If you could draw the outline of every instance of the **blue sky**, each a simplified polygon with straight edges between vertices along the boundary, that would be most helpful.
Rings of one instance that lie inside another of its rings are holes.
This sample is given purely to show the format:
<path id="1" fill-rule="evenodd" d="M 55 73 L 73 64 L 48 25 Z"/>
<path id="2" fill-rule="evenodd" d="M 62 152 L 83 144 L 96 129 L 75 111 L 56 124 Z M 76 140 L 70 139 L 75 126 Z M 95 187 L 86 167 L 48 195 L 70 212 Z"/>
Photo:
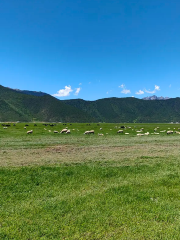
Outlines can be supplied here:
<path id="1" fill-rule="evenodd" d="M 52 0 L 7 0 L 0 2 L 0 84 L 6 87 L 15 88 L 23 90 L 32 90 L 46 92 L 60 99 L 68 99 L 81 98 L 87 100 L 93 100 L 111 97 L 133 97 L 141 98 L 152 95 L 174 97 L 180 97 L 180 0 L 174 0 Z"/>

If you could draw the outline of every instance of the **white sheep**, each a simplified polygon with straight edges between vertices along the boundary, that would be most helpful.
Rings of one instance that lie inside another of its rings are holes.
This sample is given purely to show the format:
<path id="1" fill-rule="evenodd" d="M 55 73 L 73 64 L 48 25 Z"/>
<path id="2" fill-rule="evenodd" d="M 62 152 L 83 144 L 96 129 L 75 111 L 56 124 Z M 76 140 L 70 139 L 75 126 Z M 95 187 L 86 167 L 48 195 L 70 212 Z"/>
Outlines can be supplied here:
<path id="1" fill-rule="evenodd" d="M 85 131 L 84 135 L 85 134 L 94 134 L 94 130 L 89 130 L 91 131 Z"/>
<path id="2" fill-rule="evenodd" d="M 123 130 L 118 130 L 117 133 L 123 133 Z"/>
<path id="3" fill-rule="evenodd" d="M 32 134 L 33 132 L 33 130 L 29 130 L 31 131 L 27 131 L 27 134 Z"/>
<path id="4" fill-rule="evenodd" d="M 65 127 L 65 129 L 62 129 L 60 133 L 66 133 L 68 131 Z"/>
<path id="5" fill-rule="evenodd" d="M 173 134 L 173 131 L 167 131 L 168 136 L 169 134 Z"/>

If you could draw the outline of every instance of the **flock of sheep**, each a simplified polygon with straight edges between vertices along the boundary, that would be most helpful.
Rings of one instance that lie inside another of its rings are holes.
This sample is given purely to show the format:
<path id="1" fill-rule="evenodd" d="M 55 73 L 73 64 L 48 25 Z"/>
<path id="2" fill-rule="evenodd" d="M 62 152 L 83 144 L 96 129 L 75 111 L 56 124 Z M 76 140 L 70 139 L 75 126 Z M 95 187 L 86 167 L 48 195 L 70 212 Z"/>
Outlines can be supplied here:
<path id="1" fill-rule="evenodd" d="M 178 131 L 168 130 L 164 130 L 160 131 L 160 133 L 159 133 L 156 131 L 160 128 L 158 127 L 157 126 L 154 130 L 153 134 L 152 132 L 151 134 L 158 135 L 165 132 L 167 133 L 167 135 L 175 133 L 180 134 L 180 132 Z M 150 133 L 148 132 L 144 132 L 144 128 L 139 129 L 141 130 L 135 130 L 136 131 L 136 135 L 139 136 L 144 136 L 144 135 L 146 136 L 150 134 Z M 54 133 L 57 133 L 64 134 L 62 133 L 69 134 L 71 133 L 71 130 L 67 127 L 63 129 L 59 132 L 55 130 Z M 124 133 L 125 135 L 129 135 L 131 133 L 125 132 L 124 131 L 123 129 L 119 129 L 117 132 L 117 134 L 122 134 Z M 89 130 L 84 132 L 85 135 L 93 134 L 96 132 L 93 130 Z M 27 134 L 29 134 L 33 133 L 33 130 L 29 130 L 31 131 L 27 131 Z M 98 136 L 104 136 L 104 134 L 102 133 L 98 133 Z M 134 130 L 134 129 L 130 128 L 132 127 L 127 127 L 128 129 L 132 129 L 133 132 Z M 123 125 L 122 128 L 126 129 L 125 125 L 124 127 Z M 98 129 L 101 131 L 102 131 L 102 128 Z M 48 130 L 45 128 L 44 128 L 44 130 Z M 49 130 L 47 131 L 51 132 L 51 130 Z M 118 126 L 114 127 L 117 128 L 117 127 Z M 73 130 L 75 130 L 74 128 Z M 110 130 L 112 130 L 111 128 Z M 180 130 L 179 128 L 178 130 Z M 106 134 L 108 134 L 107 132 Z"/>
<path id="2" fill-rule="evenodd" d="M 130 133 L 124 131 L 128 129 L 133 131 L 131 132 L 136 132 L 137 137 L 138 136 L 142 136 L 151 134 L 160 135 L 158 134 L 167 132 L 167 135 L 175 133 L 178 134 L 180 134 L 180 129 L 179 127 L 177 132 L 174 127 L 174 130 L 170 130 L 170 128 L 167 129 L 169 130 L 162 130 L 158 132 L 157 132 L 159 129 L 159 127 L 154 128 L 153 132 L 152 133 L 146 132 L 145 133 L 144 128 L 140 128 L 139 130 L 135 129 L 136 127 L 134 129 L 130 127 L 127 127 L 123 126 L 119 127 L 115 126 L 115 129 L 120 128 L 117 132 L 117 134 L 122 134 L 129 135 Z M 70 134 L 71 132 L 71 130 L 67 127 L 58 132 L 58 131 L 55 130 L 53 132 L 56 134 L 60 133 L 61 134 Z M 84 134 L 87 135 L 93 134 L 96 132 L 93 130 L 87 130 L 89 131 L 85 131 Z M 3 128 L 6 129 L 11 125 L 8 124 L 2 124 Z M 33 130 L 29 130 L 25 133 L 30 134 L 34 133 L 33 132 Z M 56 126 L 56 124 L 44 124 L 42 125 L 48 126 L 48 125 L 52 126 Z M 98 133 L 98 136 L 104 136 L 104 134 L 102 133 Z M 27 123 L 24 128 L 25 130 L 27 126 L 30 126 Z M 98 129 L 101 131 L 104 129 L 100 128 Z M 44 128 L 44 130 L 48 130 L 45 128 Z M 49 130 L 47 131 L 51 132 L 51 130 Z M 16 126 L 14 123 L 13 126 Z M 37 126 L 35 123 L 34 126 Z M 62 124 L 65 125 L 67 124 Z M 71 129 L 74 130 L 76 129 Z M 72 125 L 71 123 L 70 125 Z M 112 130 L 111 128 L 110 130 Z M 77 131 L 79 131 L 78 129 Z M 107 132 L 106 134 L 108 134 Z"/>

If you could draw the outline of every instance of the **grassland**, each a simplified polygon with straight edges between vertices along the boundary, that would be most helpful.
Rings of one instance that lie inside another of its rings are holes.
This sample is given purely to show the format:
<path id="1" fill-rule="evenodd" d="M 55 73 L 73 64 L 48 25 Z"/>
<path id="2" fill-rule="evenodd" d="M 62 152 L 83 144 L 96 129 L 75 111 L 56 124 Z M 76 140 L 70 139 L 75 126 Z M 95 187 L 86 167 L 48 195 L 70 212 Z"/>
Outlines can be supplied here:
<path id="1" fill-rule="evenodd" d="M 163 130 L 169 130 L 178 131 L 180 124 L 108 124 L 104 123 L 87 125 L 88 124 L 58 124 L 54 127 L 44 126 L 38 122 L 36 127 L 32 122 L 24 129 L 25 123 L 19 123 L 6 129 L 0 126 L 0 239 L 105 239 L 179 239 L 180 229 L 180 134 L 167 135 Z M 54 130 L 60 131 L 64 127 L 71 129 L 71 134 L 53 134 Z M 143 132 L 149 132 L 149 136 L 137 136 L 137 131 L 144 127 Z M 84 130 L 95 130 L 95 135 L 84 135 Z M 117 130 L 123 125 L 127 127 L 122 134 L 117 134 Z M 26 131 L 33 129 L 33 134 L 27 136 Z M 154 128 L 159 127 L 156 132 L 160 134 L 154 134 Z M 102 132 L 104 136 L 97 135 Z"/>

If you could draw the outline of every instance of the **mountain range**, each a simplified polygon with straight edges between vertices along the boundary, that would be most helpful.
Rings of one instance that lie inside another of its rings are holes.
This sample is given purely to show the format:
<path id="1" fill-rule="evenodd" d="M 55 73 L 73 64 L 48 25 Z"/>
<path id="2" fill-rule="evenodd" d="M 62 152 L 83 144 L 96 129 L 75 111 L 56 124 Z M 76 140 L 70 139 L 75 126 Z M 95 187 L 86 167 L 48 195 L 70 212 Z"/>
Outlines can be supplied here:
<path id="1" fill-rule="evenodd" d="M 86 101 L 82 99 L 63 100 L 59 100 L 52 96 L 46 93 L 26 90 L 26 91 L 4 87 L 0 85 L 0 122 L 21 121 L 26 121 L 24 122 L 35 121 L 60 122 L 135 122 L 142 122 L 146 123 L 159 122 L 180 122 L 180 98 L 173 98 L 164 100 L 158 99 L 158 101 L 146 101 L 143 99 L 138 99 L 133 97 L 123 98 L 107 98 L 94 101 Z"/>
<path id="2" fill-rule="evenodd" d="M 167 100 L 171 98 L 168 97 L 164 97 L 160 96 L 162 97 L 158 97 L 155 95 L 152 96 L 144 97 L 143 100 Z"/>

